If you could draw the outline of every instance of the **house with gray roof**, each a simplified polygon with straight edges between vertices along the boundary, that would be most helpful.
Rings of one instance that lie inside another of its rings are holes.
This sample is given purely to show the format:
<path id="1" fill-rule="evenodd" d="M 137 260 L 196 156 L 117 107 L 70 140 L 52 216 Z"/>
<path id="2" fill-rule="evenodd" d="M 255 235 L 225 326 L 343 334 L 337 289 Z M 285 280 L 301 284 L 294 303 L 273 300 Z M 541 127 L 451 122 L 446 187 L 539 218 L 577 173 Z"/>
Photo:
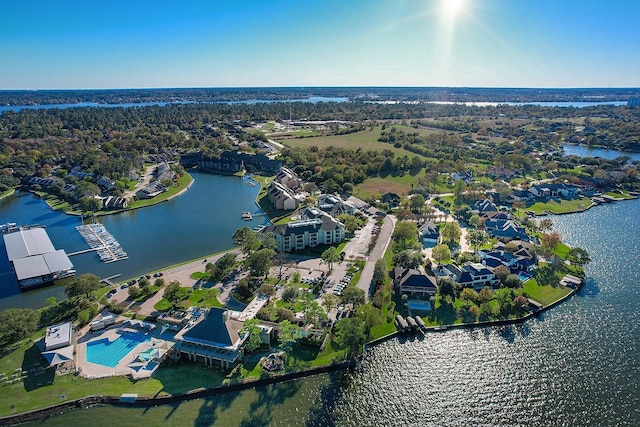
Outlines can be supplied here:
<path id="1" fill-rule="evenodd" d="M 274 180 L 267 186 L 267 199 L 273 204 L 276 209 L 283 210 L 294 210 L 299 206 L 303 199 L 301 196 L 297 195 L 288 187 Z"/>
<path id="2" fill-rule="evenodd" d="M 231 369 L 241 361 L 244 353 L 244 346 L 249 334 L 241 333 L 244 323 L 230 318 L 228 310 L 220 308 L 212 307 L 197 318 L 189 321 L 174 337 L 176 342 L 175 349 L 192 361 L 201 361 L 208 365 L 216 366 L 226 369 Z"/>
<path id="3" fill-rule="evenodd" d="M 283 224 L 269 226 L 264 229 L 263 232 L 272 234 L 277 243 L 277 251 L 290 252 L 320 245 L 329 245 L 342 242 L 345 237 L 345 226 L 341 222 L 320 210 L 315 208 L 307 208 L 301 215 L 304 219 Z"/>
<path id="4" fill-rule="evenodd" d="M 437 284 L 435 276 L 428 276 L 424 273 L 418 270 L 398 266 L 394 270 L 394 286 L 399 290 L 401 294 L 405 294 L 411 297 L 419 296 L 423 298 L 427 298 L 436 294 L 437 290 Z"/>

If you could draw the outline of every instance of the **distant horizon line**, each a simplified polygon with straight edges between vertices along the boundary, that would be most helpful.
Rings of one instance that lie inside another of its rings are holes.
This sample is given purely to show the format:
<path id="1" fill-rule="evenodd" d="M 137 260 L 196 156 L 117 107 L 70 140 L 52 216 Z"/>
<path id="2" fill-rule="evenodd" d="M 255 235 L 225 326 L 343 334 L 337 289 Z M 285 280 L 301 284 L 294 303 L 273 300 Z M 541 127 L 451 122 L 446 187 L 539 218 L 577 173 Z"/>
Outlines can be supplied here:
<path id="1" fill-rule="evenodd" d="M 248 89 L 329 89 L 333 88 L 338 89 L 463 89 L 486 90 L 541 90 L 545 91 L 552 90 L 640 90 L 640 86 L 602 87 L 529 87 L 523 86 L 519 87 L 501 86 L 428 86 L 408 85 L 404 86 L 400 85 L 364 85 L 360 86 L 356 85 L 301 85 L 299 86 L 195 86 L 191 87 L 187 86 L 181 87 L 123 87 L 101 88 L 45 88 L 27 89 L 23 88 L 17 89 L 0 88 L 0 92 L 51 92 L 74 91 L 106 91 L 129 90 L 221 90 Z"/>

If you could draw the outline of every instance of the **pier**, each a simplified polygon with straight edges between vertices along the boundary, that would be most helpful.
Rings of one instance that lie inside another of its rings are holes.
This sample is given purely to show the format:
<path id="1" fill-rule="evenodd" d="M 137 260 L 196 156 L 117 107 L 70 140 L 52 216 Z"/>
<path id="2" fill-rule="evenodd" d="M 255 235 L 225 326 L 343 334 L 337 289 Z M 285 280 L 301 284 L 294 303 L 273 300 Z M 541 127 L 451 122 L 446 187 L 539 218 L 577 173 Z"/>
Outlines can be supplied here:
<path id="1" fill-rule="evenodd" d="M 96 223 L 88 224 L 75 227 L 90 247 L 90 249 L 73 253 L 72 255 L 76 255 L 80 253 L 84 253 L 92 251 L 96 251 L 102 262 L 109 263 L 129 258 L 126 253 L 121 247 L 117 240 L 108 232 L 102 224 Z"/>

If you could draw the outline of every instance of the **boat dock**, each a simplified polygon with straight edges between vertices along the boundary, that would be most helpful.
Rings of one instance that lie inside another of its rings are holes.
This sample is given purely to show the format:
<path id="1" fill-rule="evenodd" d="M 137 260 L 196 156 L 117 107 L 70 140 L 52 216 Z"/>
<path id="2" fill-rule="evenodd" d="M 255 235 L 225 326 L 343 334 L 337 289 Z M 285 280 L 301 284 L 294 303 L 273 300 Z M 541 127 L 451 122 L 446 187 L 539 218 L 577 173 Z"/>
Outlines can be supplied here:
<path id="1" fill-rule="evenodd" d="M 98 253 L 100 260 L 106 263 L 116 262 L 117 261 L 127 259 L 128 255 L 126 253 L 121 247 L 117 240 L 108 232 L 102 224 L 98 223 L 94 223 L 78 226 L 76 228 L 90 247 L 90 249 L 85 251 L 80 251 L 73 254 L 74 255 L 87 252 L 94 250 Z"/>

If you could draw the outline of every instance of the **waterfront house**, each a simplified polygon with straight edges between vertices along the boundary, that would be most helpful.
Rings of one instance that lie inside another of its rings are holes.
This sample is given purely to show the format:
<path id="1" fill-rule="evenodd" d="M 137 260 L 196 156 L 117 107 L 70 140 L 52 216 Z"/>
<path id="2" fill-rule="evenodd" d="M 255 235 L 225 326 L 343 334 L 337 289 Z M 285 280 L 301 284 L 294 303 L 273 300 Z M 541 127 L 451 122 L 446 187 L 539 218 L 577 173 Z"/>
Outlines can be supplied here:
<path id="1" fill-rule="evenodd" d="M 290 189 L 295 189 L 299 187 L 302 183 L 302 181 L 295 172 L 283 166 L 278 170 L 275 176 L 275 181 L 285 186 Z"/>
<path id="2" fill-rule="evenodd" d="M 436 278 L 432 276 L 428 276 L 424 273 L 418 270 L 398 266 L 394 270 L 394 285 L 401 294 L 405 294 L 412 298 L 418 296 L 425 299 L 436 294 L 437 290 L 437 285 Z"/>
<path id="3" fill-rule="evenodd" d="M 443 265 L 443 264 L 439 265 L 433 269 L 435 276 L 439 279 L 447 277 L 464 287 L 472 288 L 477 291 L 486 286 L 492 287 L 499 283 L 499 279 L 497 279 L 494 273 L 483 265 L 479 263 L 471 263 L 461 267 L 459 267 L 454 264 Z"/>
<path id="4" fill-rule="evenodd" d="M 174 336 L 176 343 L 174 348 L 190 360 L 203 362 L 208 365 L 216 366 L 226 369 L 231 369 L 243 359 L 244 345 L 248 337 L 247 333 L 241 333 L 244 323 L 230 318 L 230 312 L 225 309 L 213 307 L 196 318 L 191 320 Z"/>
<path id="5" fill-rule="evenodd" d="M 283 210 L 293 210 L 298 207 L 303 199 L 303 197 L 294 193 L 291 189 L 281 183 L 273 180 L 267 187 L 267 199 L 273 204 L 276 209 Z"/>

